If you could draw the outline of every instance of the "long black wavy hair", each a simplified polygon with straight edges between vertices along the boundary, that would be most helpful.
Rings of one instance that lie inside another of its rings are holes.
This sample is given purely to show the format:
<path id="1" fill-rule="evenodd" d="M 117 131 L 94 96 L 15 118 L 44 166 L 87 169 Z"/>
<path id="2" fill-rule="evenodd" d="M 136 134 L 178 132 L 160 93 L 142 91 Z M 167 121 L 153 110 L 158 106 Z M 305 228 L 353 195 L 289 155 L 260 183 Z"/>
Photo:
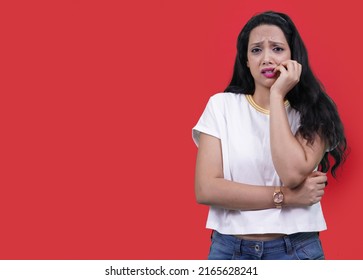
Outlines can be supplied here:
<path id="1" fill-rule="evenodd" d="M 247 50 L 250 33 L 255 27 L 265 24 L 278 26 L 283 32 L 289 45 L 291 52 L 291 59 L 299 62 L 302 66 L 302 71 L 299 83 L 285 96 L 292 107 L 300 113 L 300 127 L 298 132 L 310 143 L 314 143 L 314 136 L 317 134 L 322 137 L 330 148 L 325 154 L 319 165 L 319 170 L 326 172 L 330 169 L 329 155 L 333 156 L 334 162 L 331 171 L 333 177 L 336 177 L 336 168 L 346 160 L 347 142 L 344 132 L 344 128 L 338 113 L 336 105 L 332 99 L 327 95 L 323 86 L 320 82 L 314 75 L 309 64 L 307 50 L 303 41 L 290 17 L 285 14 L 271 11 L 269 11 L 253 16 L 242 29 L 238 37 L 237 46 L 237 52 L 232 79 L 225 92 L 230 92 L 238 94 L 248 94 L 253 95 L 255 90 L 255 83 L 247 64 Z"/>

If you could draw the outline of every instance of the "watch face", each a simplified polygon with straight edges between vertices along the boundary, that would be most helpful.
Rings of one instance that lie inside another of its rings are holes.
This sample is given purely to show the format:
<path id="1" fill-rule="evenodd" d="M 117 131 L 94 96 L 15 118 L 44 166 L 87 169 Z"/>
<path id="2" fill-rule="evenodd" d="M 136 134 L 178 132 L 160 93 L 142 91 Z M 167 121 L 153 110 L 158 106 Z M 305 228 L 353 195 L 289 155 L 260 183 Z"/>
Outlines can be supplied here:
<path id="1" fill-rule="evenodd" d="M 283 194 L 280 192 L 276 193 L 275 192 L 274 198 L 274 202 L 277 203 L 281 203 L 283 200 Z"/>

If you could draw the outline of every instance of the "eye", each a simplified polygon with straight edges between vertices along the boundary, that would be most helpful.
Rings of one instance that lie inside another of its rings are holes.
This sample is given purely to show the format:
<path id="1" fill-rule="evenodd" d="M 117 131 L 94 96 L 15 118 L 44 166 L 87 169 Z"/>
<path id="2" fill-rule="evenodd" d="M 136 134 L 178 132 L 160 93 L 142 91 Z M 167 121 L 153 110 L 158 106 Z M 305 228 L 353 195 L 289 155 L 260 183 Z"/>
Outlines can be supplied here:
<path id="1" fill-rule="evenodd" d="M 275 47 L 272 49 L 276 52 L 280 52 L 284 51 L 284 49 L 280 47 Z"/>
<path id="2" fill-rule="evenodd" d="M 259 48 L 252 48 L 251 51 L 253 53 L 257 53 L 261 51 L 261 49 Z"/>

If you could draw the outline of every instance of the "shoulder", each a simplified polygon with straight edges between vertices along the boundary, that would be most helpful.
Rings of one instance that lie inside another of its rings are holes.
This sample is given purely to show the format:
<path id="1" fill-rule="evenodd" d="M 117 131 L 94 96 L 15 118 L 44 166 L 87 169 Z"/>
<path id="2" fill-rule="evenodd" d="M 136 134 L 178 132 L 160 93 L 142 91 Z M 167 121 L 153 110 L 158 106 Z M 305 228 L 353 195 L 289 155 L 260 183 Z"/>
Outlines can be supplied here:
<path id="1" fill-rule="evenodd" d="M 239 94 L 228 92 L 222 92 L 214 94 L 210 98 L 210 102 L 217 104 L 226 104 L 239 103 L 244 100 L 245 100 L 244 95 L 245 94 Z"/>
<path id="2" fill-rule="evenodd" d="M 235 113 L 239 113 L 244 112 L 248 102 L 244 94 L 239 94 L 228 92 L 220 92 L 222 93 L 217 93 L 211 96 L 210 98 L 207 106 L 211 111 L 224 116 L 227 115 L 234 115 Z"/>

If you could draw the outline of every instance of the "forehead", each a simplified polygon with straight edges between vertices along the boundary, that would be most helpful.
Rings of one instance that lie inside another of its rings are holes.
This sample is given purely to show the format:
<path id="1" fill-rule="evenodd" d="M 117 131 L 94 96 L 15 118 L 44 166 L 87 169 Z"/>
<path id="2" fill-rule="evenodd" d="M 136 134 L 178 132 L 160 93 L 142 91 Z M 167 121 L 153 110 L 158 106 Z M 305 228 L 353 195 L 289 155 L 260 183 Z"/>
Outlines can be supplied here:
<path id="1" fill-rule="evenodd" d="M 274 25 L 268 25 L 264 24 L 256 27 L 250 32 L 249 40 L 249 44 L 251 44 L 266 41 L 271 41 L 276 42 L 287 43 L 286 37 L 285 36 L 283 32 L 278 26 Z"/>

